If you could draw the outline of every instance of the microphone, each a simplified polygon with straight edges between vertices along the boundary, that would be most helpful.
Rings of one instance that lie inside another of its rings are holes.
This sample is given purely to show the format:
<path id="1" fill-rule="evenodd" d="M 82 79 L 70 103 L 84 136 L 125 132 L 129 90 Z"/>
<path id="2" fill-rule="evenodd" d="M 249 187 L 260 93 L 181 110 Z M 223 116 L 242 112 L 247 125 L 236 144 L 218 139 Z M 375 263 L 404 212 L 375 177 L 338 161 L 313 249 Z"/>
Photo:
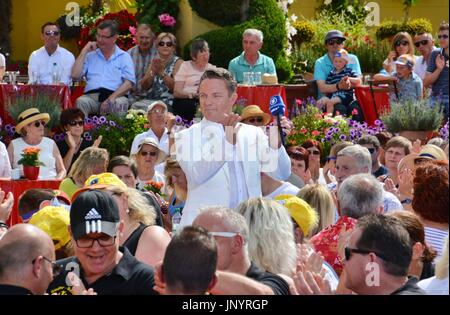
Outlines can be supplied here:
<path id="1" fill-rule="evenodd" d="M 279 95 L 275 95 L 270 98 L 270 104 L 269 108 L 272 115 L 276 117 L 279 132 L 281 141 L 283 146 L 285 146 L 285 141 L 283 133 L 281 126 L 281 118 L 285 113 L 285 105 L 281 96 Z"/>

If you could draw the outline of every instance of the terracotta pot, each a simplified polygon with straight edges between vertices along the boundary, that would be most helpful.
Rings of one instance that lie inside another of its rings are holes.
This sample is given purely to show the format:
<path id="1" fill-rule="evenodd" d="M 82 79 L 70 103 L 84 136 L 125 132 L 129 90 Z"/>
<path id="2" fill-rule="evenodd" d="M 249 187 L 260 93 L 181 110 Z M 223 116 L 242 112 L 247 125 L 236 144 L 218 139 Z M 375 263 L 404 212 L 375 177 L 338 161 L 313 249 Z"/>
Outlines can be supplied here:
<path id="1" fill-rule="evenodd" d="M 35 180 L 37 179 L 39 175 L 40 167 L 30 166 L 23 166 L 23 170 L 25 178 L 29 179 L 30 180 Z"/>
<path id="2" fill-rule="evenodd" d="M 421 140 L 422 145 L 425 145 L 432 136 L 433 135 L 433 131 L 401 131 L 400 130 L 399 135 L 404 137 L 408 139 L 412 142 L 416 141 L 417 139 Z"/>

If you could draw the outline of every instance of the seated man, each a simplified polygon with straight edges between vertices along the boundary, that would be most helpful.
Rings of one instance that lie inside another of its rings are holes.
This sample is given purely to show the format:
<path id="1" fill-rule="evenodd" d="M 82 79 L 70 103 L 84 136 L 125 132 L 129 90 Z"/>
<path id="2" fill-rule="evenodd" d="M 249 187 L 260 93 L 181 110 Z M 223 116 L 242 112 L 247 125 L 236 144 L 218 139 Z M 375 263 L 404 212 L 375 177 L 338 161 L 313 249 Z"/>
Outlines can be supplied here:
<path id="1" fill-rule="evenodd" d="M 31 53 L 28 66 L 29 84 L 57 84 L 62 83 L 66 85 L 71 84 L 71 72 L 75 59 L 72 53 L 65 49 L 59 46 L 60 36 L 60 29 L 58 25 L 51 22 L 46 22 L 41 29 L 42 33 L 41 36 L 44 46 L 37 50 Z"/>
<path id="2" fill-rule="evenodd" d="M 244 51 L 241 54 L 230 61 L 228 69 L 232 74 L 238 83 L 242 83 L 244 80 L 244 72 L 259 72 L 261 75 L 265 73 L 276 74 L 276 71 L 273 59 L 259 52 L 263 44 L 263 34 L 260 30 L 254 29 L 248 29 L 244 31 L 242 43 Z"/>
<path id="3" fill-rule="evenodd" d="M 325 94 L 331 94 L 343 90 L 350 90 L 356 86 L 356 82 L 351 82 L 348 77 L 344 77 L 337 83 L 331 84 L 327 84 L 326 81 L 328 75 L 333 68 L 333 60 L 336 53 L 344 47 L 344 42 L 346 39 L 340 30 L 330 30 L 325 37 L 325 43 L 328 53 L 316 60 L 314 68 L 314 80 L 316 80 L 319 92 L 317 97 L 320 98 Z M 347 107 L 337 103 L 334 107 L 335 111 L 345 115 L 350 115 L 356 107 L 358 111 L 358 115 L 354 116 L 354 119 L 359 120 L 363 120 L 361 111 L 354 102 Z M 348 54 L 348 60 L 349 58 L 348 66 L 357 76 L 361 77 L 362 75 L 358 58 L 352 54 Z"/>
<path id="4" fill-rule="evenodd" d="M 75 105 L 82 110 L 87 118 L 89 114 L 104 113 L 113 111 L 124 112 L 128 110 L 129 102 L 126 94 L 131 90 L 136 81 L 134 67 L 132 59 L 130 55 L 121 49 L 115 44 L 118 38 L 118 22 L 110 20 L 105 20 L 98 25 L 96 37 L 97 41 L 87 43 L 76 60 L 72 70 L 72 79 L 79 80 L 83 75 L 86 76 L 87 82 L 85 89 L 85 94 L 78 98 Z"/>

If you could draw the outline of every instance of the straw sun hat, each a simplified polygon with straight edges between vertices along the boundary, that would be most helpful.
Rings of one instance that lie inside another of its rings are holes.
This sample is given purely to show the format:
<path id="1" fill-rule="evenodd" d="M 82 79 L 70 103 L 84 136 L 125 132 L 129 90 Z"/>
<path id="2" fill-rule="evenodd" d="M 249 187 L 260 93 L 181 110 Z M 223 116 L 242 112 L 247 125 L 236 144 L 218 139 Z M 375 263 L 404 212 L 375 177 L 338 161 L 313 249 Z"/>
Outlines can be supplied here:
<path id="1" fill-rule="evenodd" d="M 263 119 L 263 124 L 266 125 L 270 122 L 271 118 L 272 117 L 268 114 L 262 111 L 259 106 L 255 105 L 249 105 L 244 108 L 241 113 L 241 120 L 244 120 L 251 117 L 262 117 Z"/>
<path id="2" fill-rule="evenodd" d="M 16 131 L 17 133 L 21 133 L 22 128 L 27 125 L 33 122 L 37 121 L 42 120 L 46 123 L 50 120 L 50 117 L 48 113 L 40 113 L 39 109 L 35 108 L 30 108 L 26 110 L 19 114 L 17 123 L 16 127 Z"/>

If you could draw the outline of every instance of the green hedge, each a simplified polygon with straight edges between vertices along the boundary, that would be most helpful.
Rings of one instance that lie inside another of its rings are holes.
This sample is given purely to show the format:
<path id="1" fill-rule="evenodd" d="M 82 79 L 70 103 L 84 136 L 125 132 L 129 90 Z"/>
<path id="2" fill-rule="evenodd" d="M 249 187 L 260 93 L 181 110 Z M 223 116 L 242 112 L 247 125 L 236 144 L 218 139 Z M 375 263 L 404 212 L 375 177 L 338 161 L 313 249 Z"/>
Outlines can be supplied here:
<path id="1" fill-rule="evenodd" d="M 227 26 L 236 24 L 241 23 L 241 12 L 242 0 L 227 0 L 223 1 L 211 0 L 189 0 L 189 3 L 193 10 L 201 17 L 205 19 L 213 22 L 218 25 L 223 26 Z"/>
<path id="2" fill-rule="evenodd" d="M 211 53 L 210 62 L 217 66 L 227 68 L 230 60 L 242 53 L 242 34 L 246 28 L 255 28 L 261 30 L 264 35 L 264 43 L 261 52 L 273 58 L 276 66 L 279 82 L 283 82 L 289 80 L 293 73 L 290 64 L 287 60 L 285 52 L 287 33 L 285 25 L 285 18 L 284 14 L 278 6 L 276 0 L 251 0 L 248 15 L 249 17 L 247 21 L 241 24 L 231 26 L 227 26 L 221 29 L 208 32 L 199 36 L 207 41 L 210 47 Z M 183 53 L 185 59 L 190 59 L 189 50 L 190 42 L 184 46 Z M 218 10 L 214 5 L 210 10 Z"/>
<path id="3" fill-rule="evenodd" d="M 418 33 L 426 32 L 431 33 L 432 31 L 432 26 L 431 22 L 427 19 L 423 18 L 419 18 L 417 19 L 411 19 L 406 23 L 400 22 L 386 21 L 382 23 L 377 29 L 376 33 L 376 37 L 381 40 L 389 38 L 394 36 L 400 32 L 408 32 L 412 36 Z"/>

